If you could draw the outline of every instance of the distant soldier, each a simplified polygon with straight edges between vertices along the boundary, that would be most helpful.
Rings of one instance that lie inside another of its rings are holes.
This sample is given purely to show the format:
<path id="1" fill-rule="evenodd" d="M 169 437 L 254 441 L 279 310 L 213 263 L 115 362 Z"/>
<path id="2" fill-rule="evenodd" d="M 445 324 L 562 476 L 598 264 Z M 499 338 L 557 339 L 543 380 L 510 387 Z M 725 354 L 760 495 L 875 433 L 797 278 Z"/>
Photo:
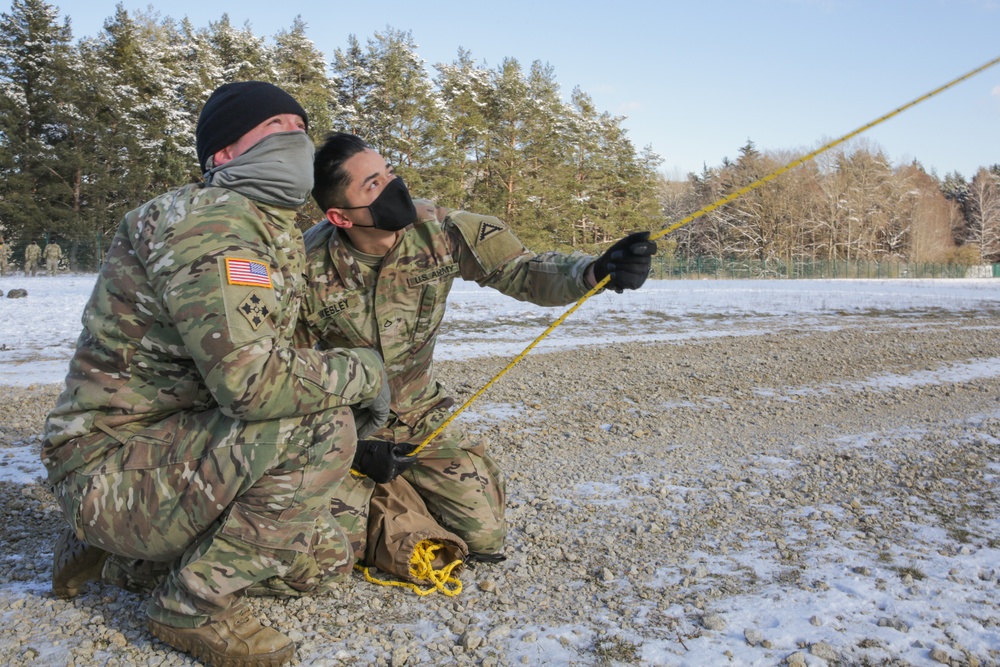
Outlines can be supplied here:
<path id="1" fill-rule="evenodd" d="M 42 255 L 41 247 L 33 240 L 26 248 L 24 253 L 25 263 L 24 270 L 26 276 L 34 276 L 39 267 L 40 260 Z"/>
<path id="2" fill-rule="evenodd" d="M 0 276 L 6 276 L 9 269 L 9 261 L 10 251 L 2 236 L 0 236 Z"/>
<path id="3" fill-rule="evenodd" d="M 392 398 L 390 422 L 358 447 L 375 447 L 378 442 L 393 443 L 398 455 L 404 457 L 441 423 L 454 401 L 434 376 L 432 355 L 453 280 L 461 277 L 520 300 L 550 307 L 572 303 L 609 275 L 609 290 L 637 289 L 646 280 L 656 246 L 646 231 L 632 234 L 612 245 L 602 256 L 529 251 L 502 220 L 484 215 L 436 208 L 431 201 L 415 201 L 383 157 L 355 135 L 335 134 L 329 137 L 316 155 L 314 197 L 326 218 L 305 233 L 309 278 L 300 319 L 325 349 L 359 346 L 372 347 L 382 355 L 389 375 Z M 414 487 L 443 526 L 467 542 L 472 560 L 495 562 L 503 560 L 505 483 L 501 470 L 482 444 L 470 440 L 460 428 L 449 427 L 417 455 L 417 462 L 402 475 Z M 356 559 L 364 555 L 369 501 L 374 490 L 373 479 L 350 476 L 334 494 L 334 514 L 352 540 Z"/>
<path id="4" fill-rule="evenodd" d="M 57 274 L 59 262 L 62 257 L 62 249 L 56 242 L 51 242 L 46 245 L 43 253 L 46 264 L 46 272 L 48 276 L 53 276 Z"/>

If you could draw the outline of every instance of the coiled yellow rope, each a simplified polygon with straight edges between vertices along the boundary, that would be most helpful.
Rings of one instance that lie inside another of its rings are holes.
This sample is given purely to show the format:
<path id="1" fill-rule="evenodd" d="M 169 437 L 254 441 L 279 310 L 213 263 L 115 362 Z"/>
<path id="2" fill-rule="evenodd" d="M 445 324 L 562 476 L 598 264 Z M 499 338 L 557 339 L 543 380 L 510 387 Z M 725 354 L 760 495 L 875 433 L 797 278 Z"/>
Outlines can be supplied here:
<path id="1" fill-rule="evenodd" d="M 439 569 L 435 569 L 433 565 L 438 551 L 442 549 L 445 545 L 424 539 L 415 546 L 411 558 L 409 570 L 410 575 L 416 579 L 426 581 L 431 584 L 431 588 L 423 588 L 412 582 L 379 579 L 371 575 L 370 568 L 358 565 L 354 567 L 362 572 L 368 582 L 384 586 L 392 586 L 408 588 L 414 591 L 418 596 L 424 596 L 438 592 L 450 597 L 458 596 L 462 591 L 462 583 L 453 572 L 457 567 L 462 566 L 463 561 L 458 559 Z"/>
<path id="2" fill-rule="evenodd" d="M 700 209 L 694 213 L 651 234 L 650 239 L 655 240 L 684 226 L 710 212 L 762 186 L 788 171 L 849 140 L 875 126 L 989 68 L 1000 63 L 1000 56 L 968 72 L 898 108 L 787 164 L 746 186 Z M 450 596 L 458 595 L 462 589 L 461 582 L 450 574 L 462 561 L 455 561 L 439 571 L 433 569 L 434 554 L 442 546 L 425 541 L 418 544 L 411 560 L 410 573 L 416 578 L 425 579 L 433 584 L 433 588 L 423 589 L 410 582 L 380 580 L 371 576 L 367 567 L 355 566 L 363 571 L 367 581 L 381 585 L 409 587 L 419 595 L 426 595 L 438 591 Z M 497 381 L 525 357 L 528 353 L 561 324 L 585 302 L 604 288 L 611 278 L 607 276 L 581 298 L 547 328 L 505 367 L 452 413 L 412 451 L 413 456 L 418 453 L 438 436 L 453 420 L 473 403 Z M 454 586 L 450 589 L 446 587 L 450 584 Z"/>

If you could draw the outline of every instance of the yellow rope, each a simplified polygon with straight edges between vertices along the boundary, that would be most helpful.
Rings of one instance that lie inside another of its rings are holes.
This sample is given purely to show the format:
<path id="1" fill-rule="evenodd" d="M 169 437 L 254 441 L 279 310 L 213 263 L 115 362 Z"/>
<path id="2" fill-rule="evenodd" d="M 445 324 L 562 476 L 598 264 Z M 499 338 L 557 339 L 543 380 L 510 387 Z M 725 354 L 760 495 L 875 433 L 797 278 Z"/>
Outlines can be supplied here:
<path id="1" fill-rule="evenodd" d="M 422 588 L 415 583 L 403 581 L 378 579 L 370 574 L 370 568 L 358 565 L 354 568 L 364 573 L 366 581 L 377 585 L 403 587 L 413 590 L 418 596 L 424 596 L 438 592 L 450 597 L 458 596 L 462 591 L 462 583 L 452 572 L 464 562 L 460 559 L 452 562 L 440 569 L 435 569 L 433 564 L 438 551 L 444 548 L 443 544 L 424 539 L 415 546 L 411 558 L 409 572 L 415 579 L 425 580 L 433 585 L 429 588 Z"/>
<path id="2" fill-rule="evenodd" d="M 417 544 L 414 550 L 414 554 L 411 559 L 410 572 L 411 576 L 432 582 L 437 590 L 452 597 L 462 592 L 462 583 L 456 576 L 452 576 L 453 570 L 462 564 L 462 560 L 455 560 L 439 570 L 435 570 L 433 565 L 438 551 L 444 548 L 443 544 L 431 542 L 430 540 L 424 540 Z M 447 588 L 450 583 L 452 588 Z"/>
<path id="3" fill-rule="evenodd" d="M 985 70 L 1000 62 L 1000 56 L 968 72 L 898 108 L 787 164 L 746 186 L 700 209 L 694 213 L 650 235 L 650 240 L 655 240 L 682 227 L 700 217 L 762 186 L 788 171 L 843 143 L 877 125 Z M 584 303 L 603 288 L 610 281 L 610 276 L 606 276 L 547 328 L 504 368 L 444 420 L 411 454 L 416 454 L 437 437 L 445 428 L 498 380 L 525 357 L 539 343 L 561 324 Z"/>

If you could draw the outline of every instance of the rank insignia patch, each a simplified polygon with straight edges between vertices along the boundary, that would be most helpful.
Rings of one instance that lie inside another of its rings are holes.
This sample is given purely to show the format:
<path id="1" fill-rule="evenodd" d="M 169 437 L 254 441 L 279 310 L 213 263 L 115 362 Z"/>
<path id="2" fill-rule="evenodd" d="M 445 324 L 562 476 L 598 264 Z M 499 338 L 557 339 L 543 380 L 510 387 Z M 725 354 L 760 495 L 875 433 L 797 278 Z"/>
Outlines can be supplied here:
<path id="1" fill-rule="evenodd" d="M 267 264 L 256 261 L 243 259 L 225 258 L 228 284 L 233 285 L 259 286 L 269 288 L 273 288 Z"/>
<path id="2" fill-rule="evenodd" d="M 239 306 L 239 312 L 245 316 L 252 328 L 256 331 L 264 322 L 268 318 L 270 311 L 263 301 L 255 292 L 252 292 Z"/>
<path id="3" fill-rule="evenodd" d="M 484 221 L 480 225 L 480 226 L 477 238 L 477 242 L 481 242 L 493 235 L 504 230 L 504 226 L 492 222 Z"/>

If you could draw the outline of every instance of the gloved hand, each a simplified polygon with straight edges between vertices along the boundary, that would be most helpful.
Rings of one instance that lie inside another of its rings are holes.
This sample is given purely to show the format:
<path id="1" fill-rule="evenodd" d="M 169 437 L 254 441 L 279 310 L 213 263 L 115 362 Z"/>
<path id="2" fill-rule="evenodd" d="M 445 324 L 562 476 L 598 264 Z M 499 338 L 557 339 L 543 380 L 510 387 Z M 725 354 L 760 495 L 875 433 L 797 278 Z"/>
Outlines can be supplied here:
<path id="1" fill-rule="evenodd" d="M 359 440 L 351 469 L 368 477 L 377 483 L 382 484 L 392 481 L 401 473 L 413 466 L 417 462 L 417 457 L 408 455 L 415 447 L 410 444 L 399 444 L 381 440 Z"/>
<path id="2" fill-rule="evenodd" d="M 611 276 L 607 287 L 621 294 L 624 289 L 637 289 L 644 283 L 650 271 L 651 259 L 657 249 L 655 241 L 649 241 L 650 232 L 644 231 L 630 234 L 615 243 L 592 264 L 595 278 L 599 283 L 607 274 Z"/>
<path id="3" fill-rule="evenodd" d="M 381 374 L 379 391 L 374 397 L 352 406 L 358 439 L 362 440 L 378 430 L 387 422 L 390 412 L 391 395 L 387 376 L 380 356 L 372 350 L 363 349 L 355 351 L 371 366 L 377 365 L 377 372 Z"/>

